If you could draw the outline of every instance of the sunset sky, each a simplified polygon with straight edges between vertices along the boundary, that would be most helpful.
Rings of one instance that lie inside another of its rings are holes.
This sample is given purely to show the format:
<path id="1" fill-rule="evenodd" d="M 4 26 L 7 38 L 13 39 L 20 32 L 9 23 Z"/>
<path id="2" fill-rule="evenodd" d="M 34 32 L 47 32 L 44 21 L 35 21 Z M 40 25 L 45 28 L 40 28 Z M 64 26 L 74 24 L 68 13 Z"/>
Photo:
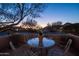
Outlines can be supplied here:
<path id="1" fill-rule="evenodd" d="M 69 22 L 73 23 L 77 22 L 78 24 L 79 20 L 79 4 L 75 3 L 76 4 L 70 3 L 50 3 L 48 4 L 47 5 L 47 6 L 41 16 L 41 18 L 40 18 L 35 19 L 38 23 L 39 24 L 44 27 L 44 25 L 45 27 L 48 22 L 50 23 L 58 21 L 62 21 L 64 23 Z"/>

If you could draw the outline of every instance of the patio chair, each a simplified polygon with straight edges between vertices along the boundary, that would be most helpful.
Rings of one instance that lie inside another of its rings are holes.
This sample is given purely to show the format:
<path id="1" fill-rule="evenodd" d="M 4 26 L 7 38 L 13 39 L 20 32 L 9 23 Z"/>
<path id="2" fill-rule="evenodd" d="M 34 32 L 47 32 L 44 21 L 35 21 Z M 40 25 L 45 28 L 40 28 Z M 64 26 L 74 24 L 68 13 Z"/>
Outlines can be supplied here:
<path id="1" fill-rule="evenodd" d="M 72 39 L 69 39 L 64 49 L 65 50 L 64 53 L 65 55 L 67 53 L 72 43 Z"/>
<path id="2" fill-rule="evenodd" d="M 14 49 L 14 47 L 12 47 L 13 49 L 14 50 L 10 52 L 10 56 L 37 56 L 39 55 L 35 53 L 31 50 L 30 49 L 28 46 L 24 45 L 21 46 L 21 47 Z"/>
<path id="3" fill-rule="evenodd" d="M 9 43 L 9 44 L 12 50 L 15 50 L 16 49 L 11 40 Z"/>
<path id="4" fill-rule="evenodd" d="M 49 56 L 61 56 L 66 55 L 66 54 L 68 51 L 72 43 L 72 40 L 70 38 L 67 42 L 67 43 L 64 48 L 64 50 L 62 49 L 58 46 L 55 47 L 51 49 L 48 53 Z"/>

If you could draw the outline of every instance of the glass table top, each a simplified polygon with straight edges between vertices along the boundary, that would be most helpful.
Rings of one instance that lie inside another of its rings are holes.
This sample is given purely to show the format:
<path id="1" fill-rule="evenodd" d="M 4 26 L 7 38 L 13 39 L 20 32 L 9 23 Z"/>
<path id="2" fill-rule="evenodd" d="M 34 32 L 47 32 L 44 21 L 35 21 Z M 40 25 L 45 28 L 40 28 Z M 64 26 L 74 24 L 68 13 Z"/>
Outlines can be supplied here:
<path id="1" fill-rule="evenodd" d="M 50 47 L 55 45 L 55 41 L 52 39 L 48 39 L 50 38 L 43 37 L 42 43 L 42 47 L 46 48 L 44 47 Z M 31 46 L 36 47 L 40 46 L 39 45 L 39 38 L 37 37 L 35 38 L 29 39 L 26 43 Z"/>

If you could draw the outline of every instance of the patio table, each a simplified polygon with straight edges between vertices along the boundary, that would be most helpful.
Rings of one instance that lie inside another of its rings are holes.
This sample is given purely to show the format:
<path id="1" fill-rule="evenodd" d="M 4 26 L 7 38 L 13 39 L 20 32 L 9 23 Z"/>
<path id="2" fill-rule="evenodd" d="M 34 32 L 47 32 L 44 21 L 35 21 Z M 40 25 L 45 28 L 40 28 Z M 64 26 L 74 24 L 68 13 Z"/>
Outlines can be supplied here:
<path id="1" fill-rule="evenodd" d="M 49 38 L 43 37 L 42 43 L 41 44 L 43 45 L 39 46 L 40 42 L 39 43 L 39 38 L 32 38 L 30 39 L 26 42 L 28 45 L 29 46 L 34 50 L 37 49 L 39 51 L 39 55 L 43 56 L 41 55 L 47 55 L 48 51 L 48 49 L 53 47 L 55 45 L 55 41 L 54 40 Z"/>

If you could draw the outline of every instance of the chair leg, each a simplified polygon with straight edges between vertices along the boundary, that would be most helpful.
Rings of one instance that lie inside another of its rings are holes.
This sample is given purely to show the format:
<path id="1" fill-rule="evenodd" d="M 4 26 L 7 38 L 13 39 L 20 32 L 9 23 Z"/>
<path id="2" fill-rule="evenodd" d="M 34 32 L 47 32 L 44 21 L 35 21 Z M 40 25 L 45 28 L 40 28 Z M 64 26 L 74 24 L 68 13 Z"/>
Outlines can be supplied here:
<path id="1" fill-rule="evenodd" d="M 11 41 L 9 43 L 11 48 L 13 49 L 11 50 L 15 50 L 15 48 L 12 42 Z"/>
<path id="2" fill-rule="evenodd" d="M 72 41 L 73 40 L 69 39 L 66 46 L 65 45 L 65 50 L 64 54 L 66 54 L 68 51 L 72 42 Z"/>

